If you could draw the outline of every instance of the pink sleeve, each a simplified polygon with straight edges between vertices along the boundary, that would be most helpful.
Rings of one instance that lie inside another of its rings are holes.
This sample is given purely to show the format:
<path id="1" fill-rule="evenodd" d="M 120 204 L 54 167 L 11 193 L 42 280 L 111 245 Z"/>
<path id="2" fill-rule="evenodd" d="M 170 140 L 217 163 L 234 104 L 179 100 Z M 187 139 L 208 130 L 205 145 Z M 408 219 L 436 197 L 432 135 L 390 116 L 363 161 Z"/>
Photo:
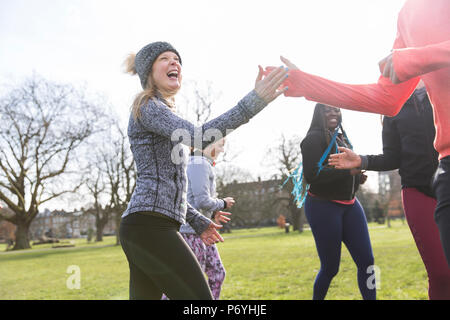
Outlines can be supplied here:
<path id="1" fill-rule="evenodd" d="M 360 85 L 352 85 L 332 81 L 297 70 L 291 70 L 285 84 L 290 88 L 286 91 L 285 96 L 303 96 L 309 100 L 351 110 L 381 114 L 389 116 L 393 116 L 397 114 L 410 96 L 419 82 L 419 78 L 413 78 L 408 81 L 395 85 L 387 78 L 380 76 L 377 83 Z M 398 30 L 393 47 L 394 49 L 401 48 L 405 46 L 400 32 Z"/>
<path id="2" fill-rule="evenodd" d="M 450 40 L 439 43 L 422 47 L 414 47 L 394 50 L 393 55 L 393 63 L 397 76 L 400 81 L 405 81 L 423 74 L 445 68 L 450 67 Z"/>
<path id="3" fill-rule="evenodd" d="M 357 85 L 353 85 L 336 82 L 329 80 L 297 70 L 291 70 L 284 84 L 290 88 L 285 92 L 285 96 L 298 97 L 302 96 L 309 100 L 347 109 L 358 111 L 382 114 L 389 116 L 393 116 L 398 113 L 417 85 L 419 78 L 414 78 L 408 81 L 395 85 L 391 83 L 389 79 L 380 76 L 378 82 L 373 84 Z"/>

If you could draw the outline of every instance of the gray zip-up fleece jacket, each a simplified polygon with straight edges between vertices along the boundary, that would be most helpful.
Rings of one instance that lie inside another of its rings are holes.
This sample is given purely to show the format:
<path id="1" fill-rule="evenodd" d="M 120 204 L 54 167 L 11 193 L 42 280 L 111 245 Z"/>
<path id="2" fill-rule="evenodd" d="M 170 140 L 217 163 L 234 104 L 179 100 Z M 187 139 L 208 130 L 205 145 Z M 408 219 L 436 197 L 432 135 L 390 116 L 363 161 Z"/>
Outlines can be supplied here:
<path id="1" fill-rule="evenodd" d="M 213 161 L 205 156 L 196 155 L 189 157 L 189 162 L 187 166 L 188 187 L 187 194 L 187 201 L 196 209 L 208 218 L 211 219 L 214 212 L 224 209 L 225 205 L 224 200 L 216 198 L 216 186 L 214 170 L 212 165 Z M 183 233 L 187 233 L 192 234 L 196 232 L 188 223 L 181 225 L 180 232 Z"/>
<path id="2" fill-rule="evenodd" d="M 189 153 L 187 147 L 180 147 L 182 143 L 187 146 L 194 146 L 194 139 L 211 129 L 219 130 L 224 137 L 229 129 L 234 129 L 247 122 L 268 104 L 252 90 L 236 106 L 214 119 L 198 127 L 176 115 L 160 100 L 156 98 L 141 107 L 141 116 L 136 122 L 131 114 L 129 121 L 128 134 L 131 150 L 133 154 L 137 170 L 137 176 L 136 187 L 126 210 L 121 217 L 123 218 L 132 213 L 143 211 L 153 211 L 164 215 L 175 220 L 181 224 L 188 222 L 198 235 L 206 230 L 211 221 L 196 210 L 187 202 L 186 196 L 187 190 L 186 167 Z M 198 148 L 203 149 L 211 142 L 203 140 L 203 145 Z M 184 137 L 180 139 L 180 132 L 184 133 Z"/>

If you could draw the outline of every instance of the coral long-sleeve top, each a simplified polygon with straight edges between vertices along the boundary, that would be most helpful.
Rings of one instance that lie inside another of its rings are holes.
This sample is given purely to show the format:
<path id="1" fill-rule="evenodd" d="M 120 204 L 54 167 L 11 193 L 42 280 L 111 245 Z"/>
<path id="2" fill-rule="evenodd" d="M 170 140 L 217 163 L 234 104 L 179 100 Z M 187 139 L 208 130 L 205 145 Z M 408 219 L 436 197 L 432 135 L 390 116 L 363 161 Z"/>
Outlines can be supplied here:
<path id="1" fill-rule="evenodd" d="M 398 18 L 397 35 L 393 48 L 393 57 L 394 69 L 401 83 L 393 85 L 388 78 L 381 76 L 377 83 L 362 85 L 350 85 L 332 81 L 297 70 L 291 70 L 285 83 L 289 88 L 284 95 L 296 97 L 302 96 L 310 100 L 352 110 L 376 113 L 392 116 L 396 115 L 414 90 L 421 78 L 424 82 L 433 108 L 436 133 L 434 145 L 439 154 L 440 159 L 450 155 L 450 0 L 408 0 L 400 11 Z"/>

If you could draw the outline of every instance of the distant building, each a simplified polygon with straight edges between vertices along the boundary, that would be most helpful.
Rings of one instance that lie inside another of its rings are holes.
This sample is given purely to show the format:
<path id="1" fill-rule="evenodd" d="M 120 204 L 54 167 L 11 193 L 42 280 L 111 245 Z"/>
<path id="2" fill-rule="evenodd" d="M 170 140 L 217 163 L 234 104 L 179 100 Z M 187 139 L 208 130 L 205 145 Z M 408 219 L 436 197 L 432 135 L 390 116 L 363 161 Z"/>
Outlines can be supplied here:
<path id="1" fill-rule="evenodd" d="M 88 229 L 95 230 L 95 216 L 88 214 L 81 210 L 71 212 L 67 212 L 63 210 L 55 210 L 51 211 L 46 208 L 44 211 L 39 213 L 33 221 L 30 227 L 30 239 L 37 239 L 43 236 L 61 238 L 77 238 L 87 234 Z M 115 229 L 114 222 L 111 220 L 105 227 L 104 234 L 115 234 Z"/>
<path id="2" fill-rule="evenodd" d="M 279 179 L 267 180 L 262 181 L 259 177 L 258 181 L 238 183 L 234 182 L 222 187 L 218 188 L 219 196 L 222 197 L 229 196 L 234 198 L 236 203 L 231 210 L 233 214 L 230 224 L 233 227 L 253 227 L 260 226 L 277 225 L 277 219 L 281 214 L 289 218 L 291 215 L 289 206 L 290 198 L 290 191 L 286 188 L 281 188 L 283 181 Z"/>

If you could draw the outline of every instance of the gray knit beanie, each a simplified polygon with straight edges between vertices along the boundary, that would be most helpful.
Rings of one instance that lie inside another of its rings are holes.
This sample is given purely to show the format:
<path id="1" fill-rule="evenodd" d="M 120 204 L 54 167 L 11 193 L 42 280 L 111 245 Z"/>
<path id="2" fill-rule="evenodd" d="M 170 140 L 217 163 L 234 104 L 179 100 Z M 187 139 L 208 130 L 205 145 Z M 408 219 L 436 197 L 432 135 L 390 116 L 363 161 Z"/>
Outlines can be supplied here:
<path id="1" fill-rule="evenodd" d="M 168 51 L 174 52 L 178 57 L 181 65 L 181 58 L 179 54 L 175 48 L 170 44 L 166 42 L 154 42 L 149 44 L 144 47 L 136 54 L 135 61 L 135 65 L 136 71 L 139 76 L 141 84 L 143 89 L 145 89 L 149 73 L 150 73 L 153 64 L 157 57 L 162 53 Z"/>

